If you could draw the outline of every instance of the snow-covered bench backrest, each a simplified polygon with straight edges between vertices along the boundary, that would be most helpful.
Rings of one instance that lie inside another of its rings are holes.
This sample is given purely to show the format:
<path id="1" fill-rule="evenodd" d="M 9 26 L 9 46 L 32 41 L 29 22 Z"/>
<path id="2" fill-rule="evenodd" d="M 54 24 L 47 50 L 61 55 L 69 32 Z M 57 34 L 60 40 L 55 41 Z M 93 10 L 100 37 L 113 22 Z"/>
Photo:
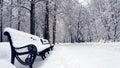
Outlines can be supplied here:
<path id="1" fill-rule="evenodd" d="M 41 41 L 41 38 L 37 37 L 39 36 L 31 35 L 31 34 L 20 31 L 19 31 L 15 29 L 9 28 L 5 28 L 4 32 L 8 32 L 10 34 L 12 41 L 13 45 L 15 45 L 15 47 L 19 47 L 24 46 L 30 44 L 34 44 L 37 48 L 38 51 L 40 51 L 44 49 L 45 48 L 49 47 L 49 45 L 43 45 Z"/>
<path id="2" fill-rule="evenodd" d="M 42 39 L 40 39 L 42 43 L 43 44 L 50 44 L 48 40 L 40 38 Z"/>

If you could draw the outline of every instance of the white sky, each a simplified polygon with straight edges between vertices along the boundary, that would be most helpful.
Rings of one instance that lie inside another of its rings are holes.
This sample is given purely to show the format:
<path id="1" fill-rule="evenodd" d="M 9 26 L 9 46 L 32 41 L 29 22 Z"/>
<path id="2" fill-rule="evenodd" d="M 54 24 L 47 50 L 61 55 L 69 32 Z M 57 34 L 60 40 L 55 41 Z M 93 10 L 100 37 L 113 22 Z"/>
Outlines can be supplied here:
<path id="1" fill-rule="evenodd" d="M 85 1 L 83 0 L 78 0 L 80 3 Z"/>
<path id="2" fill-rule="evenodd" d="M 85 6 L 89 5 L 88 4 L 88 1 L 90 0 L 78 0 L 78 2 Z"/>

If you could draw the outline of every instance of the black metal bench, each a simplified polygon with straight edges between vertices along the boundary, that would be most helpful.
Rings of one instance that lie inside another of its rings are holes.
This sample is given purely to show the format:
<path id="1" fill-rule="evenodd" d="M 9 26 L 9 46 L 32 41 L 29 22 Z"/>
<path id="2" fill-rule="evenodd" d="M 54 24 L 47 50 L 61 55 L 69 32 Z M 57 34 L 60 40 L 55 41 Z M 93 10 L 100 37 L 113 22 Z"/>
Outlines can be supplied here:
<path id="1" fill-rule="evenodd" d="M 11 50 L 11 57 L 12 55 L 11 59 L 11 63 L 14 64 L 15 58 L 22 64 L 25 65 L 27 65 L 31 68 L 32 68 L 32 66 L 35 60 L 36 56 L 42 56 L 40 57 L 44 60 L 46 58 L 45 54 L 48 53 L 49 55 L 49 51 L 50 51 L 52 50 L 54 46 L 50 44 L 49 40 L 47 44 L 46 43 L 45 45 L 43 40 L 45 39 L 40 38 L 37 36 L 36 36 L 23 32 L 10 28 L 6 28 L 4 31 L 4 36 L 5 34 L 8 38 L 9 44 L 10 42 Z M 27 58 L 26 56 L 25 60 L 23 60 L 18 56 L 25 55 L 27 54 Z M 21 49 L 28 49 L 24 51 L 24 50 Z M 23 51 L 18 51 L 21 50 Z"/>
<path id="2" fill-rule="evenodd" d="M 14 64 L 15 58 L 22 64 L 25 65 L 29 65 L 30 68 L 32 68 L 32 66 L 37 55 L 37 47 L 36 49 L 35 45 L 32 44 L 26 45 L 22 47 L 15 47 L 13 44 L 10 34 L 6 31 L 7 32 L 3 32 L 5 33 L 3 34 L 7 36 L 10 43 L 11 49 L 11 63 Z M 28 58 L 27 56 L 24 62 L 19 56 L 20 55 L 26 55 L 24 54 L 28 54 Z M 24 48 L 27 48 L 28 50 L 29 51 L 22 52 L 18 52 L 16 51 Z"/>

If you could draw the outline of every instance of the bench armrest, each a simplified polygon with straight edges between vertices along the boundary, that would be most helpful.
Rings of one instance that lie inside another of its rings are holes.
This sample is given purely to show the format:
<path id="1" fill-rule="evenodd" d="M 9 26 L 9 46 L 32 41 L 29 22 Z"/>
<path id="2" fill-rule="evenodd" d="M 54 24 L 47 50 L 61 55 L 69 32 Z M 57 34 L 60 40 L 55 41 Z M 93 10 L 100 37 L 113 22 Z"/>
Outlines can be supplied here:
<path id="1" fill-rule="evenodd" d="M 27 46 L 19 47 L 14 48 L 16 49 L 21 49 L 26 48 L 30 45 L 25 45 Z"/>
<path id="2" fill-rule="evenodd" d="M 25 65 L 29 65 L 33 63 L 35 59 L 35 58 L 37 55 L 37 49 L 35 45 L 31 44 L 27 45 L 23 47 L 15 48 L 16 52 L 17 52 L 16 57 L 16 58 L 21 64 Z M 27 57 L 26 57 L 24 62 L 19 56 L 20 55 L 27 55 Z M 23 49 L 27 49 L 27 51 L 19 51 L 19 52 L 16 50 L 22 50 Z"/>
<path id="3" fill-rule="evenodd" d="M 37 47 L 36 49 L 35 46 L 36 45 L 31 44 L 21 47 L 16 47 L 15 49 L 18 55 L 21 55 L 28 54 L 33 51 L 37 51 Z M 33 48 L 33 46 L 34 46 L 34 47 Z"/>

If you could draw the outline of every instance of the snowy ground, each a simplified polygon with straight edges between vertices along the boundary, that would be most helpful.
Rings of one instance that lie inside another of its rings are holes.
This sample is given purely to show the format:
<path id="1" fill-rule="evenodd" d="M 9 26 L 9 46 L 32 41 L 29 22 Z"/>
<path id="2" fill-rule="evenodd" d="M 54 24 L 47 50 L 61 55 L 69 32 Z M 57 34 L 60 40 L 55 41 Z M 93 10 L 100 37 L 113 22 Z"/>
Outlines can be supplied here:
<path id="1" fill-rule="evenodd" d="M 66 46 L 56 46 L 56 47 L 53 53 L 49 56 L 41 67 L 42 68 L 120 68 L 120 45 L 118 44 L 111 43 L 111 44 L 94 43 L 87 43 L 85 44 L 66 44 Z M 65 44 L 60 44 L 63 45 Z M 73 46 L 68 46 L 71 45 Z"/>
<path id="2" fill-rule="evenodd" d="M 33 66 L 33 68 L 120 68 L 120 43 L 78 43 L 80 44 L 76 43 L 73 44 L 69 43 L 66 43 L 62 44 L 57 44 L 52 52 L 50 52 L 50 53 L 44 61 L 40 58 L 42 57 L 37 57 Z M 29 68 L 28 66 L 24 66 L 20 64 L 16 61 L 15 67 L 16 66 L 18 68 Z"/>

